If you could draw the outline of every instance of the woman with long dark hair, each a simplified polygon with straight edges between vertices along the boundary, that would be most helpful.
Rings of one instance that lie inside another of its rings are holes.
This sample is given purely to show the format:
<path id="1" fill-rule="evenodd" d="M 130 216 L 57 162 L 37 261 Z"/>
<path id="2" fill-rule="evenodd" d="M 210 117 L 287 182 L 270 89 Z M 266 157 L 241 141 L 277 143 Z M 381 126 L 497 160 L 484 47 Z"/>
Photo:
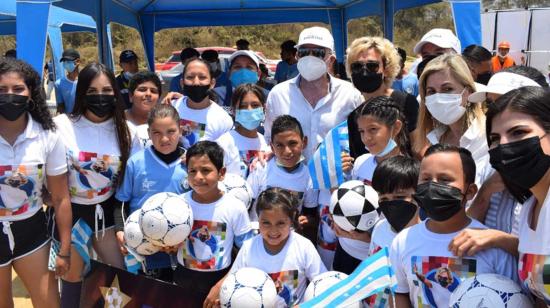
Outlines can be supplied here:
<path id="1" fill-rule="evenodd" d="M 45 100 L 45 96 L 38 73 L 28 63 L 10 58 L 0 59 L 0 152 L 2 158 L 0 162 L 0 221 L 2 228 L 0 235 L 0 297 L 5 307 L 13 307 L 12 294 L 12 268 L 16 272 L 29 292 L 34 307 L 59 307 L 59 294 L 54 275 L 48 272 L 49 248 L 50 238 L 46 226 L 46 218 L 43 208 L 42 192 L 46 184 L 51 195 L 51 203 L 55 210 L 60 239 L 59 252 L 52 267 L 58 277 L 66 274 L 70 266 L 70 231 L 71 211 L 69 195 L 67 188 L 67 170 L 64 144 L 57 133 Z"/>
<path id="2" fill-rule="evenodd" d="M 119 205 L 114 195 L 117 186 L 122 182 L 126 164 L 131 152 L 132 142 L 131 134 L 126 122 L 124 112 L 124 101 L 116 83 L 114 74 L 104 64 L 90 63 L 79 73 L 74 110 L 70 115 L 59 115 L 55 120 L 67 148 L 66 154 L 69 167 L 69 185 L 73 214 L 73 233 L 79 234 L 78 240 L 73 242 L 71 257 L 72 270 L 64 277 L 62 285 L 62 307 L 78 307 L 83 271 L 88 268 L 90 256 L 88 248 L 92 245 L 101 261 L 120 268 L 124 267 L 122 255 L 114 233 L 114 208 Z M 134 145 L 139 148 L 139 141 L 134 137 Z"/>

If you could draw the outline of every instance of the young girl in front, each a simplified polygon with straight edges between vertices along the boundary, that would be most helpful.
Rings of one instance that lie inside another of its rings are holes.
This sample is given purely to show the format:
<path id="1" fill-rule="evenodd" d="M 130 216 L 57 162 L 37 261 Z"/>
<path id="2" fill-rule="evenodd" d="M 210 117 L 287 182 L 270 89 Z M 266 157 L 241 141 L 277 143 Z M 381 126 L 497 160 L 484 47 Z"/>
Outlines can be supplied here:
<path id="1" fill-rule="evenodd" d="M 268 188 L 259 195 L 256 208 L 258 213 L 260 234 L 244 243 L 235 260 L 230 272 L 235 272 L 244 267 L 252 267 L 257 268 L 269 274 L 276 284 L 279 297 L 277 307 L 291 307 L 300 303 L 308 283 L 316 276 L 326 271 L 324 266 L 312 242 L 294 231 L 293 227 L 297 220 L 298 212 L 296 206 L 296 198 L 286 190 L 278 188 Z M 212 288 L 205 304 L 208 305 L 217 302 L 223 279 Z"/>
<path id="2" fill-rule="evenodd" d="M 245 178 L 249 175 L 249 163 L 261 153 L 269 152 L 270 150 L 263 135 L 258 130 L 261 124 L 265 118 L 264 109 L 266 98 L 262 88 L 254 84 L 243 84 L 236 88 L 232 97 L 232 107 L 235 123 L 235 128 L 221 136 L 217 141 L 220 146 L 224 149 L 227 159 L 226 166 L 227 172 L 238 174 Z"/>
<path id="3" fill-rule="evenodd" d="M 391 157 L 401 155 L 410 156 L 410 147 L 403 114 L 399 106 L 395 104 L 392 98 L 387 96 L 378 96 L 366 102 L 360 111 L 356 120 L 361 139 L 369 153 L 360 156 L 356 159 L 351 173 L 352 179 L 362 181 L 367 185 L 372 185 L 372 179 L 375 168 L 383 161 Z M 340 229 L 336 224 L 332 224 L 338 238 L 332 269 L 349 274 L 358 266 L 360 262 L 369 256 L 370 232 L 346 232 Z"/>
<path id="4" fill-rule="evenodd" d="M 146 200 L 153 195 L 160 192 L 171 192 L 180 194 L 188 190 L 186 168 L 182 161 L 184 151 L 179 142 L 181 131 L 179 124 L 179 116 L 176 109 L 170 105 L 164 104 L 158 104 L 151 110 L 147 122 L 149 134 L 152 145 L 132 156 L 128 161 L 125 172 L 124 181 L 117 191 L 116 198 L 130 206 L 124 208 L 124 212 L 128 215 L 135 211 L 140 209 Z M 147 270 L 145 274 L 151 277 L 172 282 L 172 272 L 170 256 L 164 252 L 159 252 L 146 258 L 145 264 Z M 128 254 L 124 245 L 124 228 L 122 212 L 122 205 L 115 208 L 115 232 L 123 254 Z"/>

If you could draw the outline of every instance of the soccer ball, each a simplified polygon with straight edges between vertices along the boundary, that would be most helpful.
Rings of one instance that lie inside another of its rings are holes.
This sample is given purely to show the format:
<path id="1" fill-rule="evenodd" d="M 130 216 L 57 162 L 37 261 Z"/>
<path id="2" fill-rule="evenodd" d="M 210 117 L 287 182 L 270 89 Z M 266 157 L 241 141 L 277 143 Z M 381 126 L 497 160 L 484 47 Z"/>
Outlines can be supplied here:
<path id="1" fill-rule="evenodd" d="M 267 308 L 275 307 L 277 297 L 277 293 L 275 285 L 272 279 L 264 272 L 255 268 L 242 268 L 226 277 L 221 287 L 220 294 L 220 301 L 221 307 L 250 308 L 258 308 L 262 307 Z"/>
<path id="2" fill-rule="evenodd" d="M 378 208 L 378 196 L 375 190 L 371 186 L 365 185 L 362 181 L 353 180 L 341 184 L 332 194 L 329 209 L 335 223 L 342 229 L 348 232 L 353 230 L 362 231 L 366 231 L 372 228 L 378 219 L 378 213 L 376 209 Z"/>
<path id="3" fill-rule="evenodd" d="M 250 207 L 253 197 L 252 193 L 252 189 L 246 180 L 240 176 L 236 174 L 226 173 L 223 181 L 219 182 L 219 188 L 226 193 L 235 197 L 243 202 L 248 210 Z"/>
<path id="4" fill-rule="evenodd" d="M 521 288 L 515 282 L 508 278 L 497 274 L 480 274 L 465 280 L 458 286 L 450 296 L 449 307 L 457 308 L 472 307 L 507 308 L 517 308 L 532 307 L 532 303 L 525 295 L 521 293 Z"/>
<path id="5" fill-rule="evenodd" d="M 144 237 L 155 245 L 163 247 L 174 246 L 178 245 L 185 241 L 189 234 L 193 223 L 193 214 L 190 207 L 184 198 L 174 193 L 168 192 L 162 192 L 154 195 L 147 199 L 141 208 L 140 223 Z"/>
<path id="6" fill-rule="evenodd" d="M 127 246 L 132 249 L 136 252 L 141 255 L 150 255 L 154 254 L 159 251 L 158 247 L 152 244 L 146 239 L 144 237 L 139 223 L 140 211 L 135 211 L 128 217 L 125 223 L 124 230 L 124 235 L 125 241 Z"/>

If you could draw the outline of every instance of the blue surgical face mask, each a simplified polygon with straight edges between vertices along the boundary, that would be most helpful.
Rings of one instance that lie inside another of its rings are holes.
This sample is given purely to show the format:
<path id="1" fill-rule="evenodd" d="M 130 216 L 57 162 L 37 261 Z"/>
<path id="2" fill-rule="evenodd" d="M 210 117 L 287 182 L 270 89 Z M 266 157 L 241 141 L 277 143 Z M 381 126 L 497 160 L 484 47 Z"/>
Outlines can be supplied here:
<path id="1" fill-rule="evenodd" d="M 63 66 L 66 71 L 70 73 L 74 71 L 76 67 L 76 65 L 74 61 L 63 61 Z"/>
<path id="2" fill-rule="evenodd" d="M 250 83 L 254 84 L 258 82 L 259 78 L 257 72 L 244 68 L 235 71 L 231 73 L 230 80 L 233 87 L 237 87 L 242 84 L 249 83 Z"/>
<path id="3" fill-rule="evenodd" d="M 250 110 L 244 109 L 240 109 L 236 111 L 235 117 L 235 121 L 241 125 L 248 130 L 253 130 L 257 128 L 265 118 L 263 108 L 257 108 Z"/>

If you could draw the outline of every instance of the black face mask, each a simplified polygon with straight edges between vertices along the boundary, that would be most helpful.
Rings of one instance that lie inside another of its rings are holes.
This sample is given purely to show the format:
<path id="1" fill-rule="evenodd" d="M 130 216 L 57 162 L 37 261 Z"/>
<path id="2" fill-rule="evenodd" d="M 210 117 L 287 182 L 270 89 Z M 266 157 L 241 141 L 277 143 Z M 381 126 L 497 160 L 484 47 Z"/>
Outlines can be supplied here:
<path id="1" fill-rule="evenodd" d="M 388 222 L 391 226 L 396 232 L 400 232 L 410 221 L 415 215 L 417 210 L 417 206 L 410 202 L 403 200 L 393 200 L 389 201 L 381 201 L 378 208 L 384 215 Z"/>
<path id="2" fill-rule="evenodd" d="M 449 279 L 445 277 L 440 277 L 437 279 L 439 284 L 444 288 L 446 288 L 449 284 Z"/>
<path id="3" fill-rule="evenodd" d="M 544 153 L 540 143 L 540 138 L 536 136 L 515 142 L 499 145 L 489 151 L 490 159 L 490 164 L 505 178 L 510 182 L 517 185 L 522 188 L 529 189 L 537 184 L 550 167 L 550 157 Z"/>
<path id="4" fill-rule="evenodd" d="M 194 85 L 190 86 L 184 84 L 183 87 L 183 94 L 190 98 L 193 102 L 198 103 L 202 102 L 208 95 L 209 91 L 210 85 Z"/>
<path id="5" fill-rule="evenodd" d="M 428 217 L 436 221 L 443 221 L 447 220 L 460 211 L 462 207 L 463 194 L 458 188 L 451 186 L 431 181 L 418 184 L 414 198 L 418 204 L 426 213 Z"/>
<path id="6" fill-rule="evenodd" d="M 18 119 L 24 112 L 28 110 L 29 101 L 29 97 L 15 94 L 0 94 L 0 115 L 9 121 L 14 121 Z"/>
<path id="7" fill-rule="evenodd" d="M 376 91 L 381 86 L 383 81 L 383 77 L 382 73 L 378 73 L 370 72 L 366 70 L 362 70 L 361 72 L 352 72 L 352 80 L 354 85 L 360 92 L 367 93 L 371 93 Z"/>
<path id="8" fill-rule="evenodd" d="M 476 82 L 481 83 L 479 84 L 487 85 L 491 77 L 492 77 L 492 73 L 490 72 L 484 72 L 486 73 L 479 74 L 477 75 Z"/>
<path id="9" fill-rule="evenodd" d="M 111 114 L 115 108 L 115 95 L 105 95 L 101 94 L 99 95 L 86 95 L 85 97 L 88 111 L 89 110 L 97 116 L 103 118 Z"/>

